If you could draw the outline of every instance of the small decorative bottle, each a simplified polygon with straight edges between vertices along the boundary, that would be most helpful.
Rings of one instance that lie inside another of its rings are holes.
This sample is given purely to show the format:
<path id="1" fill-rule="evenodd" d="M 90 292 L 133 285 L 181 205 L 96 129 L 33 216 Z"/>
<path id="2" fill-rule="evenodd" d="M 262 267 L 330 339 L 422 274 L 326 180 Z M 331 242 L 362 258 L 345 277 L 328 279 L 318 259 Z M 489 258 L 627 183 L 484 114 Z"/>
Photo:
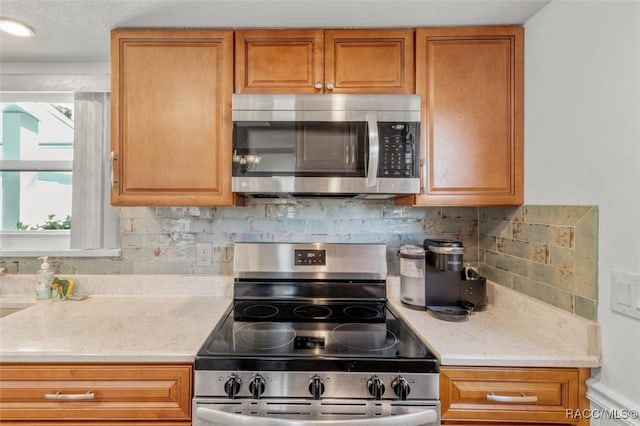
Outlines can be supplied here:
<path id="1" fill-rule="evenodd" d="M 50 299 L 52 294 L 51 293 L 51 285 L 54 280 L 54 272 L 50 269 L 50 265 L 47 261 L 49 257 L 45 256 L 38 258 L 43 261 L 40 269 L 37 273 L 36 278 L 36 299 L 41 300 Z"/>

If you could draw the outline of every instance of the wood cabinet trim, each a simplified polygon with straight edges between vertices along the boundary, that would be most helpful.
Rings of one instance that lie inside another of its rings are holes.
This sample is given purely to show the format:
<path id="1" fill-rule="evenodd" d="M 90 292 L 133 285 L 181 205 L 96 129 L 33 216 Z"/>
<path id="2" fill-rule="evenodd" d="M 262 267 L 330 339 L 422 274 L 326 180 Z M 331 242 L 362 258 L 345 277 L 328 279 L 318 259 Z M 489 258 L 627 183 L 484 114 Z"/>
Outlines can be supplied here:
<path id="1" fill-rule="evenodd" d="M 431 37 L 451 37 L 455 38 L 466 37 L 470 37 L 475 38 L 479 36 L 484 37 L 502 36 L 507 35 L 514 34 L 520 37 L 524 35 L 524 29 L 522 26 L 514 25 L 492 25 L 490 26 L 475 26 L 451 27 L 416 28 L 416 37 L 422 37 L 426 36 Z"/>

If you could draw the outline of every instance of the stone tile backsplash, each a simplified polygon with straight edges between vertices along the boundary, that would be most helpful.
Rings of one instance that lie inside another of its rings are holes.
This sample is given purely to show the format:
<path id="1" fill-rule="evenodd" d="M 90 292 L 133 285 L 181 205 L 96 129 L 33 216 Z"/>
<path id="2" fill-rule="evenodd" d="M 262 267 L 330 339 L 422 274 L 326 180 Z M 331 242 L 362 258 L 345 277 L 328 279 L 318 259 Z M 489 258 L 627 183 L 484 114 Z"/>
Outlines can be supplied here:
<path id="1" fill-rule="evenodd" d="M 188 208 L 184 207 L 120 207 L 121 257 L 96 259 L 51 258 L 50 262 L 58 274 L 232 274 L 233 244 L 237 242 L 327 242 L 382 243 L 387 245 L 388 270 L 392 274 L 399 274 L 398 248 L 405 244 L 421 244 L 425 237 L 459 239 L 470 249 L 470 261 L 477 261 L 478 209 L 471 207 L 397 207 L 390 201 L 365 201 L 353 199 L 284 199 L 280 200 L 249 200 L 249 205 L 242 207 Z M 37 259 L 2 259 L 10 273 L 35 273 L 39 264 Z M 212 243 L 213 261 L 212 266 L 202 267 L 195 265 L 196 245 L 199 241 Z"/>
<path id="2" fill-rule="evenodd" d="M 597 302 L 597 266 L 598 212 L 595 206 L 527 206 L 516 207 L 479 208 L 479 258 L 481 274 L 495 282 L 589 319 L 595 319 Z"/>
<path id="3" fill-rule="evenodd" d="M 587 318 L 595 318 L 596 298 L 597 233 L 597 207 L 533 206 L 487 208 L 463 207 L 398 207 L 391 201 L 366 201 L 350 199 L 284 199 L 280 200 L 250 200 L 248 206 L 207 208 L 185 207 L 120 207 L 121 256 L 116 258 L 50 258 L 57 274 L 232 274 L 233 244 L 237 242 L 327 242 L 386 243 L 389 274 L 399 274 L 398 248 L 406 244 L 421 245 L 424 238 L 446 238 L 461 240 L 466 248 L 465 261 L 479 264 L 481 273 L 493 281 Z M 0 264 L 11 273 L 35 274 L 40 264 L 35 258 L 2 258 Z M 199 241 L 212 243 L 213 261 L 211 266 L 201 267 L 195 264 L 196 245 Z"/>

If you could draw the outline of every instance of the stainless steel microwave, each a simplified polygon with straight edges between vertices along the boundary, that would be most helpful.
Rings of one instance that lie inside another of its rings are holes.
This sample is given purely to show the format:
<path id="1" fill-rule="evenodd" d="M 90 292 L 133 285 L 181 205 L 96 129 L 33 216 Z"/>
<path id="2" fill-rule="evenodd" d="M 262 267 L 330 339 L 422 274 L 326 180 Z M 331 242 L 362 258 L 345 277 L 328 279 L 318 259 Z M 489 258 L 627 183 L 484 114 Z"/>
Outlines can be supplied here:
<path id="1" fill-rule="evenodd" d="M 232 99 L 233 147 L 232 187 L 234 192 L 252 196 L 358 196 L 364 198 L 389 198 L 397 195 L 418 193 L 420 189 L 419 168 L 420 97 L 416 95 L 357 95 L 347 94 L 307 95 L 285 94 L 235 94 Z"/>

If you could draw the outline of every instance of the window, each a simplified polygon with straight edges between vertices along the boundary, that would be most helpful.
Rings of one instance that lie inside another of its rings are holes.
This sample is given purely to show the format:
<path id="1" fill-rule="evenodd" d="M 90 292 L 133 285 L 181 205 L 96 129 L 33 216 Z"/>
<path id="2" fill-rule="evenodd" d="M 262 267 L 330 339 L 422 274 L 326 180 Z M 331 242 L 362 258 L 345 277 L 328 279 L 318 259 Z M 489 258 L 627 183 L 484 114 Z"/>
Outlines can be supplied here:
<path id="1" fill-rule="evenodd" d="M 30 101 L 0 102 L 2 117 L 0 121 L 0 159 L 3 165 L 3 171 L 0 175 L 0 222 L 2 231 L 50 229 L 56 224 L 60 224 L 58 229 L 68 229 L 68 219 L 71 215 L 73 141 L 73 94 L 56 94 L 40 101 Z"/>
<path id="2" fill-rule="evenodd" d="M 0 186 L 0 253 L 4 255 L 37 254 L 91 255 L 87 250 L 93 250 L 93 255 L 110 254 L 103 250 L 118 248 L 117 213 L 108 204 L 108 184 L 105 178 L 108 173 L 108 93 L 71 93 L 5 92 L 0 94 Z"/>

